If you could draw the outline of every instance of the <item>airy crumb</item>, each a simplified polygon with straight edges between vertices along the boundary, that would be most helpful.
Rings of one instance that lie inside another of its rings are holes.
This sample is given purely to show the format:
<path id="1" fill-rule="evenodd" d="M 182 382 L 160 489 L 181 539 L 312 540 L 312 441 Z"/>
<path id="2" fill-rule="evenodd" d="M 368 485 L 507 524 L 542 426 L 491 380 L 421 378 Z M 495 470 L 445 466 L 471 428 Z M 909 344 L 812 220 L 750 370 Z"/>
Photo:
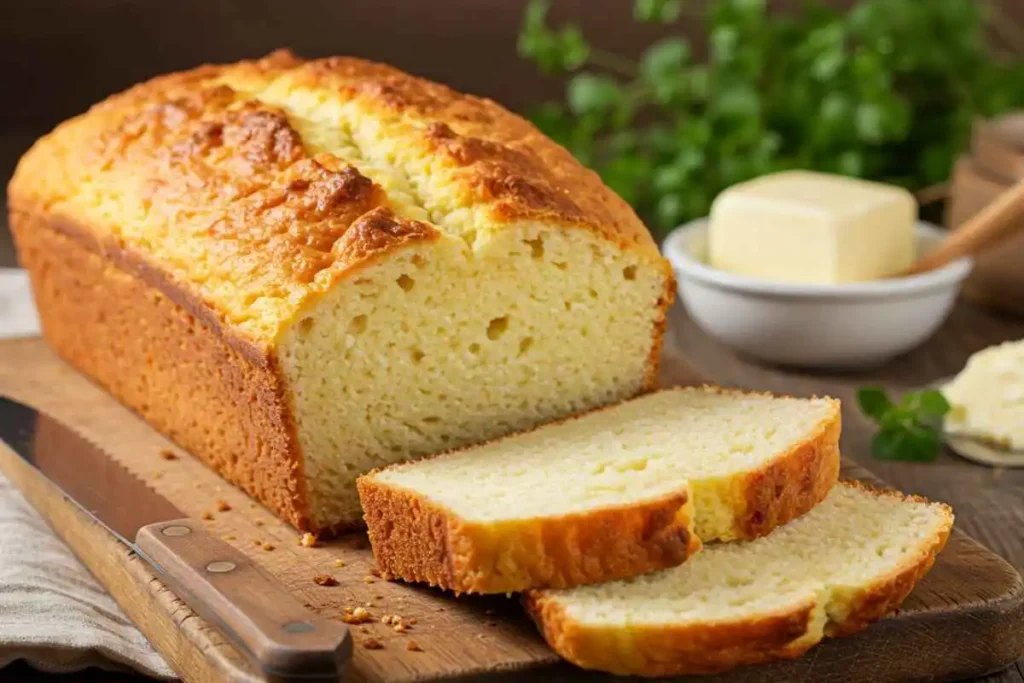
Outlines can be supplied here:
<path id="1" fill-rule="evenodd" d="M 261 546 L 264 551 L 271 551 L 275 550 L 275 546 L 273 544 L 269 543 L 265 543 Z"/>
<path id="2" fill-rule="evenodd" d="M 212 512 L 208 511 L 204 511 L 201 515 L 201 519 L 204 520 L 209 521 L 214 519 Z"/>
<path id="3" fill-rule="evenodd" d="M 384 647 L 382 643 L 376 639 L 371 637 L 364 640 L 363 645 L 364 648 L 373 650 L 382 649 Z"/>
<path id="4" fill-rule="evenodd" d="M 253 520 L 252 524 L 257 527 L 261 527 L 263 526 L 263 522 L 259 520 Z"/>
<path id="5" fill-rule="evenodd" d="M 261 539 L 255 538 L 254 540 L 253 538 L 253 543 L 258 546 L 262 546 L 263 545 L 263 541 Z"/>
<path id="6" fill-rule="evenodd" d="M 410 617 L 406 622 L 410 625 L 416 625 L 418 622 L 416 618 L 414 617 Z"/>
<path id="7" fill-rule="evenodd" d="M 317 536 L 311 533 L 307 532 L 303 534 L 299 540 L 299 545 L 306 547 L 316 547 L 318 540 Z"/>
<path id="8" fill-rule="evenodd" d="M 347 606 L 343 608 L 343 610 L 344 614 L 349 615 L 353 614 L 354 608 L 350 606 Z"/>
<path id="9" fill-rule="evenodd" d="M 392 628 L 394 632 L 399 633 L 404 633 L 408 630 L 407 626 L 403 623 L 400 622 L 395 624 Z"/>
<path id="10" fill-rule="evenodd" d="M 229 503 L 223 500 L 217 500 L 215 505 L 218 512 L 226 512 L 232 509 Z"/>
<path id="11" fill-rule="evenodd" d="M 338 581 L 332 576 L 328 574 L 321 574 L 313 577 L 313 581 L 318 585 L 327 587 L 339 585 Z"/>
<path id="12" fill-rule="evenodd" d="M 335 559 L 334 564 L 335 567 L 340 568 L 345 566 L 345 562 L 339 559 Z"/>
<path id="13" fill-rule="evenodd" d="M 237 537 L 233 535 L 229 535 L 224 537 L 226 541 L 233 541 L 237 540 Z"/>
<path id="14" fill-rule="evenodd" d="M 363 577 L 365 578 L 363 579 L 364 583 L 370 584 L 374 583 L 374 578 L 368 575 Z"/>
<path id="15" fill-rule="evenodd" d="M 406 650 L 409 651 L 421 652 L 423 651 L 420 645 L 414 640 L 408 640 L 406 644 Z"/>
<path id="16" fill-rule="evenodd" d="M 346 612 L 342 617 L 342 621 L 348 624 L 360 624 L 367 623 L 373 620 L 372 616 L 364 607 L 356 607 L 350 614 Z"/>
<path id="17" fill-rule="evenodd" d="M 162 459 L 168 461 L 173 461 L 178 459 L 178 456 L 173 452 L 167 449 L 162 449 L 159 454 Z"/>

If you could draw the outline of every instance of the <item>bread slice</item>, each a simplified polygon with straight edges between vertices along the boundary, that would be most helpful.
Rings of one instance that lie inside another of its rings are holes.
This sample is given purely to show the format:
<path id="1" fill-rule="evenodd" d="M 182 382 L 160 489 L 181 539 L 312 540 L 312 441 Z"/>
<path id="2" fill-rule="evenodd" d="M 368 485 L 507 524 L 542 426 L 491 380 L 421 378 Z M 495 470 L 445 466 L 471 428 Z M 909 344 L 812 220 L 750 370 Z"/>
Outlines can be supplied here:
<path id="1" fill-rule="evenodd" d="M 797 657 L 827 636 L 850 635 L 899 606 L 917 582 L 927 572 L 948 538 L 953 522 L 952 510 L 946 505 L 844 482 L 836 487 L 818 507 L 766 537 L 748 542 L 710 545 L 683 566 L 622 581 L 559 591 L 532 591 L 526 598 L 527 608 L 547 640 L 561 656 L 585 668 L 632 675 L 661 676 L 719 672 L 740 665 Z"/>
<path id="2" fill-rule="evenodd" d="M 824 497 L 838 477 L 839 403 L 830 399 L 798 399 L 704 387 L 662 391 L 498 441 L 371 473 L 358 480 L 359 492 L 378 568 L 385 577 L 425 582 L 457 591 L 488 593 L 512 592 L 534 587 L 566 587 L 620 578 L 680 564 L 699 547 L 699 540 L 754 538 L 808 510 Z"/>

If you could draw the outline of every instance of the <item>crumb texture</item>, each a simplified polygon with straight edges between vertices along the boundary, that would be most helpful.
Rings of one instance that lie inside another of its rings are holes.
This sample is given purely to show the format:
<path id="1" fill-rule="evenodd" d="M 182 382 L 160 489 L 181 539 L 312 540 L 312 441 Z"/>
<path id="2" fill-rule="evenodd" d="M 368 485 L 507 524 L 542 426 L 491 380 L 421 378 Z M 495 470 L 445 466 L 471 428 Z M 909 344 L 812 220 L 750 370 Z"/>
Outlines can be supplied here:
<path id="1" fill-rule="evenodd" d="M 717 672 L 737 665 L 799 655 L 826 636 L 850 634 L 897 607 L 931 565 L 947 539 L 953 520 L 949 507 L 891 493 L 881 493 L 855 485 L 841 483 L 818 507 L 767 536 L 750 542 L 712 544 L 684 565 L 626 580 L 566 590 L 533 592 L 527 601 L 532 614 L 551 645 L 565 657 L 585 667 L 625 674 L 658 675 Z"/>
<path id="2" fill-rule="evenodd" d="M 41 139 L 21 160 L 8 190 L 18 248 L 26 251 L 55 233 L 118 267 L 99 279 L 129 278 L 152 291 L 131 305 L 156 307 L 158 291 L 272 379 L 272 390 L 288 411 L 275 417 L 274 461 L 291 469 L 275 493 L 242 483 L 298 526 L 321 531 L 360 523 L 355 477 L 374 467 L 473 443 L 632 396 L 653 385 L 666 312 L 673 290 L 671 271 L 643 226 L 626 204 L 536 128 L 488 100 L 466 96 L 383 65 L 347 58 L 304 61 L 282 52 L 257 60 L 166 75 L 110 98 Z M 92 328 L 70 316 L 43 311 L 44 329 L 60 353 L 111 388 L 110 374 L 152 374 L 146 365 L 77 363 L 78 350 L 60 347 L 71 332 L 98 336 L 120 302 L 98 295 Z M 215 444 L 218 427 L 199 415 L 188 427 L 214 443 L 182 442 L 228 476 L 269 446 L 262 433 L 243 434 L 243 445 Z M 187 430 L 178 417 L 162 416 L 155 396 L 114 392 L 168 433 Z M 159 351 L 125 329 L 109 330 L 118 357 L 147 359 Z M 36 288 L 58 278 L 44 255 L 29 264 Z"/>
<path id="3" fill-rule="evenodd" d="M 665 390 L 512 437 L 406 465 L 390 468 L 371 476 L 376 482 L 410 490 L 442 506 L 465 521 L 488 522 L 566 515 L 664 497 L 688 485 L 695 493 L 697 526 L 706 542 L 733 535 L 733 508 L 746 501 L 732 501 L 733 483 L 742 483 L 747 475 L 761 471 L 809 441 L 837 438 L 838 403 L 830 399 L 797 399 L 703 388 Z"/>

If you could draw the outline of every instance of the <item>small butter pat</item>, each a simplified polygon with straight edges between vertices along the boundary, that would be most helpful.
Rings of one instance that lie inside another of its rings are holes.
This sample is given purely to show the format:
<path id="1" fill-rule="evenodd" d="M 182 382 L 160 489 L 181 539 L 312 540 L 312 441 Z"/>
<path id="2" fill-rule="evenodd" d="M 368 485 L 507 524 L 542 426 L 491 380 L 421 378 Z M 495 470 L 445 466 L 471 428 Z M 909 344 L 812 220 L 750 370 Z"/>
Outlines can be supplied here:
<path id="1" fill-rule="evenodd" d="M 1024 339 L 987 348 L 972 355 L 961 373 L 941 390 L 953 407 L 945 421 L 945 429 L 950 432 L 966 434 L 1008 449 L 1024 449 Z"/>
<path id="2" fill-rule="evenodd" d="M 781 281 L 830 284 L 870 280 L 893 275 L 910 266 L 915 256 L 917 205 L 912 195 L 903 188 L 839 176 L 801 171 L 789 171 L 763 177 L 731 187 L 716 198 L 711 209 L 709 233 L 709 264 L 716 268 L 743 275 Z"/>

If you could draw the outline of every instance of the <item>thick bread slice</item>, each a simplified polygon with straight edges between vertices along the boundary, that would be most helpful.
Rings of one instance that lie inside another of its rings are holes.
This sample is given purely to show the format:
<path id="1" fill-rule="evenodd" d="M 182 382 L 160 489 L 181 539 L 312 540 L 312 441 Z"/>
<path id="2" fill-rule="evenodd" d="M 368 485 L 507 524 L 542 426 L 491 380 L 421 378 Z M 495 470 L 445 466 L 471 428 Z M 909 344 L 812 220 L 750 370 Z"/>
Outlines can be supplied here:
<path id="1" fill-rule="evenodd" d="M 803 400 L 704 387 L 663 391 L 504 439 L 366 475 L 357 484 L 377 565 L 384 576 L 428 583 L 457 591 L 494 593 L 518 591 L 533 587 L 566 587 L 621 578 L 682 563 L 704 540 L 754 538 L 807 511 L 824 497 L 838 477 L 839 402 L 829 399 Z"/>
<path id="2" fill-rule="evenodd" d="M 852 634 L 899 606 L 918 580 L 928 571 L 947 539 L 954 521 L 951 509 L 945 505 L 843 482 L 814 510 L 763 538 L 743 543 L 709 545 L 686 565 L 626 580 L 562 591 L 532 591 L 526 598 L 527 608 L 547 640 L 561 656 L 585 668 L 632 675 L 661 676 L 719 672 L 736 666 L 796 657 L 825 638 Z"/>

